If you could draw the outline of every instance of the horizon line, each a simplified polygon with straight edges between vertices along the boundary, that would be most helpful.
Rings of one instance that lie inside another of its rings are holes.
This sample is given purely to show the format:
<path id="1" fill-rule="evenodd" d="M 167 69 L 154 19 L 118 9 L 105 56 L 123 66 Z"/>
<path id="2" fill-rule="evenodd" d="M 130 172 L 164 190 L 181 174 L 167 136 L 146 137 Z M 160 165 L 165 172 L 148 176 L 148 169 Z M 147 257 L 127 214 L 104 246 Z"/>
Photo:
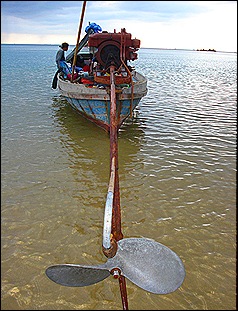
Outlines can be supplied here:
<path id="1" fill-rule="evenodd" d="M 202 49 L 198 49 L 178 48 L 164 48 L 158 47 L 160 48 L 150 47 L 140 47 L 140 49 L 150 49 L 167 50 L 179 50 L 190 51 L 194 51 L 203 52 Z M 1 45 L 37 45 L 54 46 L 59 46 L 59 44 L 43 43 L 2 43 L 1 41 Z M 227 51 L 215 50 L 215 52 L 219 52 L 226 53 L 237 53 L 237 51 Z M 209 52 L 209 50 L 205 49 L 203 50 Z M 74 45 L 68 44 L 70 45 L 68 46 L 76 46 Z M 214 52 L 214 51 L 211 50 L 210 52 Z"/>

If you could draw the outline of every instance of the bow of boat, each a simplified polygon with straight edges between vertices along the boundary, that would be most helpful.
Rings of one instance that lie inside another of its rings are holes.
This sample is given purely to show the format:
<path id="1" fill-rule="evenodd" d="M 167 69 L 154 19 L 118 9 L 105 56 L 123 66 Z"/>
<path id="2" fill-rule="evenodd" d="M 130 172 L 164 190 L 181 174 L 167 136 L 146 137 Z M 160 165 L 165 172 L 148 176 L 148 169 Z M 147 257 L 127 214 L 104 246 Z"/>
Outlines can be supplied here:
<path id="1" fill-rule="evenodd" d="M 58 79 L 58 87 L 62 96 L 66 98 L 70 105 L 78 112 L 92 122 L 109 132 L 110 128 L 110 86 L 92 81 L 93 84 L 73 83 L 66 79 L 64 79 L 62 74 L 59 74 Z M 140 101 L 147 93 L 147 80 L 145 76 L 136 71 L 132 71 L 133 86 L 128 84 L 121 84 L 117 85 L 116 92 L 117 116 L 118 130 L 127 117 L 131 116 L 132 111 L 136 108 Z"/>

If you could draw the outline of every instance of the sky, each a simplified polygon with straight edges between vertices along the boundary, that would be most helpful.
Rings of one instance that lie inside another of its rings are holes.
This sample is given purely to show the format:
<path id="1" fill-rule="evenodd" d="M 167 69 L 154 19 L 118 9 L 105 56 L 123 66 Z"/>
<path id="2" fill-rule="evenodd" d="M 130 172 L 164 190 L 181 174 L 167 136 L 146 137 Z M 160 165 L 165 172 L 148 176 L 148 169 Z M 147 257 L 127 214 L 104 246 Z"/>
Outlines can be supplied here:
<path id="1" fill-rule="evenodd" d="M 237 1 L 87 1 L 80 38 L 84 37 L 86 26 L 93 22 L 101 26 L 102 30 L 110 32 L 119 31 L 123 28 L 128 32 L 132 34 L 132 38 L 140 39 L 142 48 L 188 49 L 214 49 L 218 51 L 237 52 Z M 60 44 L 65 41 L 74 46 L 76 45 L 82 9 L 83 1 L 1 1 L 1 43 L 30 44 Z"/>

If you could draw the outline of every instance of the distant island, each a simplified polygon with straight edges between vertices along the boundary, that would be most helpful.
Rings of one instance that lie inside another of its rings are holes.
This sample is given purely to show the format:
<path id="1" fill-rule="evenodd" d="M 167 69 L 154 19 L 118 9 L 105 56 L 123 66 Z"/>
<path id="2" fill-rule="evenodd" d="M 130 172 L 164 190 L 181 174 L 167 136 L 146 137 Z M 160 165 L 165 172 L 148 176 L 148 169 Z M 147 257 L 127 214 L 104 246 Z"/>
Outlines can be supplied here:
<path id="1" fill-rule="evenodd" d="M 205 51 L 216 52 L 216 50 L 214 49 L 197 49 L 197 51 Z"/>

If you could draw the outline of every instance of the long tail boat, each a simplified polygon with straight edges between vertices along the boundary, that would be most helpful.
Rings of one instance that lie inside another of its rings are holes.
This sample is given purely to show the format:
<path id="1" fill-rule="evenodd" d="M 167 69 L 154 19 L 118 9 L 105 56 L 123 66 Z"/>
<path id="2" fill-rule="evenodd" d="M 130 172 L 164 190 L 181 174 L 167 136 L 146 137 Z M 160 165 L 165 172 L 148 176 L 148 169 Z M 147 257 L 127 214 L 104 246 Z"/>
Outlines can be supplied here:
<path id="1" fill-rule="evenodd" d="M 85 91 L 81 94 L 85 96 L 83 106 L 79 93 L 74 90 L 84 90 L 73 81 L 66 82 L 59 76 L 59 87 L 61 91 L 66 84 L 64 96 L 68 94 L 68 99 L 76 108 L 81 107 L 83 114 L 100 126 L 107 130 L 110 135 L 110 174 L 108 190 L 105 204 L 102 243 L 102 252 L 108 259 L 104 264 L 93 266 L 88 266 L 76 264 L 56 264 L 46 268 L 46 274 L 50 280 L 61 285 L 75 287 L 90 286 L 103 280 L 111 275 L 119 281 L 120 290 L 123 310 L 128 310 L 128 303 L 126 285 L 126 278 L 139 287 L 154 294 L 166 294 L 177 290 L 181 285 L 185 277 L 185 269 L 182 261 L 176 253 L 164 245 L 151 239 L 143 238 L 124 238 L 122 231 L 118 166 L 118 130 L 124 119 L 128 116 L 135 106 L 133 102 L 137 98 L 136 104 L 145 92 L 145 80 L 139 75 L 138 81 L 144 86 L 142 92 L 138 85 L 138 91 L 133 92 L 134 80 L 137 74 L 131 72 L 126 63 L 135 53 L 131 46 L 137 49 L 139 45 L 138 40 L 131 41 L 131 36 L 122 29 L 121 33 L 110 34 L 106 33 L 89 35 L 89 45 L 97 48 L 96 57 L 102 67 L 101 71 L 106 71 L 108 75 L 99 75 L 94 71 L 94 81 L 107 85 L 104 93 L 99 93 L 98 96 L 104 94 L 105 100 L 100 102 L 99 111 L 104 112 L 106 118 L 102 119 L 95 109 L 97 100 L 90 98 L 90 93 Z M 127 82 L 130 86 L 128 92 L 124 93 L 122 88 L 118 86 Z M 82 7 L 81 21 L 85 10 L 86 0 Z M 126 70 L 126 75 L 120 75 L 122 68 Z M 77 53 L 77 43 L 75 53 Z"/>
<path id="2" fill-rule="evenodd" d="M 131 34 L 126 32 L 125 28 L 122 28 L 120 32 L 116 32 L 116 30 L 112 33 L 106 31 L 100 32 L 93 32 L 95 23 L 91 23 L 90 27 L 86 27 L 87 31 L 92 31 L 83 40 L 84 45 L 81 44 L 77 51 L 77 56 L 81 55 L 83 58 L 83 51 L 87 48 L 89 53 L 84 56 L 85 63 L 88 63 L 88 73 L 82 70 L 75 72 L 76 66 L 70 67 L 65 64 L 65 70 L 58 75 L 58 88 L 62 96 L 66 98 L 70 105 L 82 115 L 104 129 L 109 132 L 110 128 L 110 100 L 110 67 L 113 63 L 115 70 L 116 100 L 116 116 L 117 128 L 119 129 L 127 117 L 132 117 L 132 113 L 141 100 L 147 93 L 147 79 L 143 75 L 136 71 L 134 67 L 128 64 L 138 58 L 137 52 L 140 47 L 140 40 L 136 39 L 132 39 Z M 72 52 L 66 59 L 66 61 L 73 62 Z"/>

